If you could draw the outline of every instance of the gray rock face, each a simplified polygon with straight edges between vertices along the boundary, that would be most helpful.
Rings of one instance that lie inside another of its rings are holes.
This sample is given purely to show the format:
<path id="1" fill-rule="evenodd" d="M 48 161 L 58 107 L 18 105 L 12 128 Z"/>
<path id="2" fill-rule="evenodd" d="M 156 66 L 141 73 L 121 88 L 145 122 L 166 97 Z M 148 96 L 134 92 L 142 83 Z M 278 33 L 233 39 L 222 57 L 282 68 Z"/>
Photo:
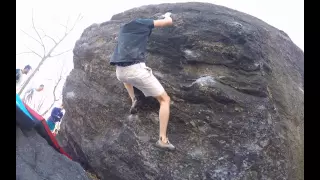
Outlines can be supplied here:
<path id="1" fill-rule="evenodd" d="M 84 31 L 74 48 L 74 68 L 67 79 L 63 92 L 66 112 L 59 136 L 62 145 L 72 157 L 84 165 L 92 169 L 103 179 L 126 180 L 132 179 L 143 180 L 226 179 L 230 180 L 247 179 L 277 180 L 284 179 L 303 179 L 303 174 L 304 70 L 304 54 L 290 39 L 285 33 L 249 15 L 223 7 L 204 3 L 181 3 L 145 6 L 114 15 L 111 20 L 101 24 L 93 24 Z M 108 64 L 116 43 L 116 39 L 120 25 L 134 18 L 155 18 L 170 10 L 174 15 L 174 27 L 155 29 L 150 37 L 147 53 L 147 65 L 152 68 L 155 75 L 163 85 L 172 100 L 171 113 L 168 130 L 170 140 L 178 149 L 174 152 L 163 152 L 152 146 L 158 138 L 158 103 L 153 98 L 144 98 L 140 91 L 134 91 L 141 102 L 137 116 L 129 116 L 130 99 L 123 85 L 117 80 L 114 67 Z"/>
<path id="2" fill-rule="evenodd" d="M 34 130 L 26 132 L 22 132 L 18 126 L 16 129 L 16 179 L 19 180 L 89 180 L 86 175 L 84 169 L 76 162 L 72 161 L 63 155 L 59 153 L 50 146 L 45 139 L 44 139 Z"/>

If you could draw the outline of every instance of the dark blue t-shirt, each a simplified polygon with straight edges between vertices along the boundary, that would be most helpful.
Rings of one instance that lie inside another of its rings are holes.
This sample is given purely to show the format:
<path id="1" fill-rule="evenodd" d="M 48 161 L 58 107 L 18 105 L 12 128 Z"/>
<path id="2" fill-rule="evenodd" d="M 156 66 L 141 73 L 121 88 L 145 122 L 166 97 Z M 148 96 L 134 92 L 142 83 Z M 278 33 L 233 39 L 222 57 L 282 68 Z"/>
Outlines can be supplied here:
<path id="1" fill-rule="evenodd" d="M 154 27 L 154 24 L 152 19 L 136 19 L 122 26 L 119 33 L 118 38 L 118 42 L 115 49 L 110 62 L 111 65 L 116 65 L 117 63 L 132 62 L 137 62 L 135 61 L 144 62 L 145 60 L 145 53 L 148 39 Z"/>

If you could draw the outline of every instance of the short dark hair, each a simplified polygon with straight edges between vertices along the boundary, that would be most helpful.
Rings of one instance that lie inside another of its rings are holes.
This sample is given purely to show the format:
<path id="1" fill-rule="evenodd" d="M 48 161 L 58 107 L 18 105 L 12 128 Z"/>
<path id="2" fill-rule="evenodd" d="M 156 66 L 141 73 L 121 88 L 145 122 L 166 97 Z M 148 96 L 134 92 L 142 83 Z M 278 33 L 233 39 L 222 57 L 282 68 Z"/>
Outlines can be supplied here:
<path id="1" fill-rule="evenodd" d="M 41 83 L 40 87 L 44 87 L 43 83 L 42 85 Z"/>
<path id="2" fill-rule="evenodd" d="M 33 68 L 29 65 L 27 65 L 23 68 L 26 69 L 31 70 Z"/>

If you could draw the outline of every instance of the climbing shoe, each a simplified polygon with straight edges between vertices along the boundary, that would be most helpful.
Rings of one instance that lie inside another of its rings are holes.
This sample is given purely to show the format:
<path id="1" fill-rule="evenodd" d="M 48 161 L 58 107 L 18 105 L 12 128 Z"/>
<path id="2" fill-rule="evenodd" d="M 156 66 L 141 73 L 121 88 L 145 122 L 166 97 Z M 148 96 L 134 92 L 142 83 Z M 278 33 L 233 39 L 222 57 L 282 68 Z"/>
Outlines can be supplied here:
<path id="1" fill-rule="evenodd" d="M 137 106 L 138 102 L 136 98 L 133 102 L 133 103 L 130 109 L 130 114 L 136 114 L 137 112 Z"/>
<path id="2" fill-rule="evenodd" d="M 160 138 L 156 143 L 156 147 L 164 149 L 173 150 L 175 150 L 175 146 L 172 145 L 169 141 L 168 139 L 166 143 L 164 143 Z"/>

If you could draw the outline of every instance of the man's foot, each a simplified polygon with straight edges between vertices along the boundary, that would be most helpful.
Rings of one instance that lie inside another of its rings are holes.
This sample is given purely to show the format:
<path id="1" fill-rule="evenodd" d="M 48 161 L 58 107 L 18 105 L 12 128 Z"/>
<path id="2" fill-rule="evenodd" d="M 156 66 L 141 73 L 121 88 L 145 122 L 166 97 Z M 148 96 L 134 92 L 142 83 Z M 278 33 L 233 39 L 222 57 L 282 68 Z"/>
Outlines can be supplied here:
<path id="1" fill-rule="evenodd" d="M 173 150 L 175 150 L 175 146 L 172 145 L 169 141 L 168 139 L 167 142 L 163 142 L 160 138 L 156 143 L 156 147 L 164 149 Z"/>
<path id="2" fill-rule="evenodd" d="M 137 99 L 135 99 L 132 104 L 131 108 L 130 109 L 130 114 L 136 114 L 137 112 L 137 103 L 138 103 Z"/>

